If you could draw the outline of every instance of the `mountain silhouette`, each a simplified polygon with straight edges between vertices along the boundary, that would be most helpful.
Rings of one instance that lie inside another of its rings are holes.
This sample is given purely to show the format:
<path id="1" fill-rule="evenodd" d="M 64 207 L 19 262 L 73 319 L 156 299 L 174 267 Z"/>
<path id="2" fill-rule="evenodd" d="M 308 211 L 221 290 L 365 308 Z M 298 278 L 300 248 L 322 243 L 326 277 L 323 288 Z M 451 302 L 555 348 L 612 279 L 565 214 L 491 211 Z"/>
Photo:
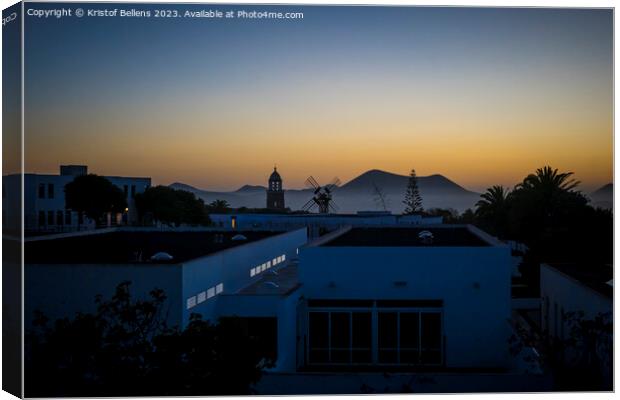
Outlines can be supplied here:
<path id="1" fill-rule="evenodd" d="M 591 205 L 594 207 L 598 207 L 606 209 L 613 209 L 613 183 L 609 183 L 589 194 Z"/>
<path id="2" fill-rule="evenodd" d="M 379 170 L 373 169 L 362 174 L 343 185 L 338 190 L 355 192 L 353 191 L 365 192 L 374 190 L 375 185 L 382 190 L 388 192 L 401 191 L 404 193 L 408 184 L 409 176 L 401 175 L 396 174 Z M 479 194 L 466 189 L 447 178 L 438 174 L 427 176 L 418 176 L 417 179 L 419 188 L 421 192 L 432 192 L 445 194 L 464 195 L 474 195 L 479 196 Z"/>
<path id="3" fill-rule="evenodd" d="M 358 211 L 381 210 L 376 198 L 376 187 L 384 194 L 388 205 L 388 210 L 397 213 L 402 212 L 405 206 L 402 202 L 407 185 L 409 177 L 384 171 L 373 169 L 362 174 L 333 190 L 333 198 L 341 213 L 354 213 Z M 468 190 L 442 175 L 418 176 L 418 184 L 423 200 L 423 208 L 452 208 L 462 212 L 468 208 L 472 208 L 479 199 L 480 194 Z M 245 185 L 235 191 L 224 192 L 210 191 L 196 188 L 186 184 L 177 182 L 169 186 L 174 188 L 190 191 L 208 203 L 217 199 L 225 200 L 234 208 L 242 207 L 259 208 L 265 207 L 266 195 L 266 188 L 259 185 Z M 293 210 L 299 210 L 312 196 L 312 190 L 306 189 L 285 189 L 285 205 Z"/>

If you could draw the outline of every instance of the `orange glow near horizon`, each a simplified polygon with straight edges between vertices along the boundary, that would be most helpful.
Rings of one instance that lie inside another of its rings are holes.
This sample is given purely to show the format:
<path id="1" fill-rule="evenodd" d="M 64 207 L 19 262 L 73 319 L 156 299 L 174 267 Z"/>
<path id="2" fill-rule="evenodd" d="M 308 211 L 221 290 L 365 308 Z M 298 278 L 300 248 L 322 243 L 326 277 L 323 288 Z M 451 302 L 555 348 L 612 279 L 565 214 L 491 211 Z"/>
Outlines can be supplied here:
<path id="1" fill-rule="evenodd" d="M 302 188 L 309 174 L 324 183 L 337 175 L 343 183 L 370 169 L 378 169 L 405 175 L 414 167 L 419 175 L 441 174 L 470 190 L 481 191 L 494 184 L 512 186 L 543 165 L 574 172 L 584 190 L 593 190 L 613 180 L 613 15 L 612 10 L 594 10 L 358 7 L 353 17 L 346 7 L 307 7 L 305 20 L 291 24 L 260 24 L 216 25 L 195 21 L 163 27 L 111 19 L 106 24 L 81 26 L 80 34 L 43 20 L 31 26 L 25 84 L 25 163 L 27 172 L 57 173 L 59 164 L 86 164 L 92 172 L 104 175 L 151 176 L 155 185 L 179 182 L 209 190 L 234 190 L 245 184 L 265 185 L 275 163 L 287 188 Z"/>

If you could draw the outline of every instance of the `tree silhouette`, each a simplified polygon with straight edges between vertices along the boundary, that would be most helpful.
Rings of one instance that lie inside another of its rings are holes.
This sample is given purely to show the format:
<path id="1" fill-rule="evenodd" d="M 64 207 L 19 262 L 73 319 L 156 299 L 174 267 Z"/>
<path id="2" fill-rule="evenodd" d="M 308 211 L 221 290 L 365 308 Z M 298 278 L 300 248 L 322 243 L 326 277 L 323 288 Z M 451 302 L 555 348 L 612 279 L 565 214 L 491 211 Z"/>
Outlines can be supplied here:
<path id="1" fill-rule="evenodd" d="M 198 198 L 192 193 L 187 191 L 174 189 L 166 186 L 156 186 L 147 189 L 144 193 L 137 194 L 135 200 L 138 211 L 144 220 L 148 214 L 155 220 L 165 224 L 172 225 L 188 224 L 193 225 L 209 225 L 211 221 L 208 216 L 206 207 L 203 200 Z"/>
<path id="2" fill-rule="evenodd" d="M 126 198 L 122 190 L 113 184 L 104 177 L 92 174 L 77 176 L 74 180 L 65 186 L 65 196 L 66 208 L 79 212 L 82 212 L 89 218 L 100 224 L 103 216 L 108 212 L 116 213 L 124 211 L 127 206 Z"/>
<path id="3" fill-rule="evenodd" d="M 483 228 L 498 236 L 503 237 L 507 233 L 509 198 L 509 191 L 501 185 L 494 185 L 481 195 L 481 199 L 476 204 L 476 216 Z"/>
<path id="4" fill-rule="evenodd" d="M 167 396 L 251 394 L 253 384 L 260 380 L 262 368 L 273 364 L 267 352 L 258 345 L 257 339 L 244 333 L 237 318 L 229 318 L 215 325 L 193 313 L 187 328 L 169 327 L 166 322 L 166 297 L 163 291 L 154 289 L 147 300 L 134 300 L 130 294 L 130 282 L 119 284 L 113 297 L 107 301 L 97 297 L 97 311 L 92 314 L 77 314 L 74 319 L 65 318 L 58 320 L 51 326 L 45 316 L 38 313 L 33 329 L 27 331 L 25 339 L 25 389 L 27 397 L 106 396 Z"/>
<path id="5" fill-rule="evenodd" d="M 228 213 L 232 209 L 230 205 L 226 200 L 217 199 L 207 205 L 210 214 L 211 213 Z"/>
<path id="6" fill-rule="evenodd" d="M 405 194 L 405 198 L 403 202 L 406 206 L 403 214 L 408 215 L 415 214 L 423 212 L 422 198 L 419 192 L 418 184 L 415 169 L 411 169 L 407 187 Z"/>

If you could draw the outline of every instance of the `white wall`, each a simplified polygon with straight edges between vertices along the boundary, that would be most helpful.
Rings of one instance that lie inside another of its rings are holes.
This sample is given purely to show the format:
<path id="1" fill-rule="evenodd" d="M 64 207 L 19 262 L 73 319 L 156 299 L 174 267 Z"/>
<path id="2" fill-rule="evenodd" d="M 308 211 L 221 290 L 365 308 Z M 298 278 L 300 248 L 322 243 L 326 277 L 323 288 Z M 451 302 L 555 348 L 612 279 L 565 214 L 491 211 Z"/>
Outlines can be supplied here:
<path id="1" fill-rule="evenodd" d="M 303 286 L 303 294 L 308 299 L 443 299 L 444 334 L 446 338 L 445 364 L 449 367 L 500 367 L 509 365 L 508 339 L 511 332 L 508 324 L 511 314 L 510 283 L 511 268 L 510 249 L 506 246 L 470 247 L 330 247 L 321 246 L 304 248 L 300 251 L 300 281 Z M 406 287 L 395 287 L 395 281 L 407 281 Z"/>
<path id="2" fill-rule="evenodd" d="M 261 278 L 262 274 L 251 277 L 250 270 L 255 267 L 278 256 L 286 255 L 287 261 L 296 256 L 297 249 L 304 245 L 307 241 L 307 232 L 305 228 L 280 234 L 229 249 L 204 257 L 184 263 L 182 280 L 183 288 L 183 301 L 204 291 L 221 283 L 224 288 L 224 293 L 234 293 Z M 216 315 L 215 298 L 211 298 L 191 309 L 184 309 L 184 324 L 188 321 L 191 313 L 200 313 L 206 318 L 210 318 Z"/>
<path id="3" fill-rule="evenodd" d="M 154 264 L 26 264 L 25 271 L 24 300 L 25 326 L 30 326 L 34 310 L 39 310 L 52 320 L 63 317 L 74 317 L 76 312 L 96 312 L 95 295 L 102 295 L 104 299 L 111 299 L 117 285 L 124 281 L 131 281 L 130 292 L 133 298 L 148 299 L 150 291 L 156 288 L 163 289 L 168 299 L 166 305 L 169 311 L 168 323 L 173 325 L 181 323 L 181 266 L 173 264 L 160 265 Z"/>
<path id="4" fill-rule="evenodd" d="M 567 326 L 562 327 L 562 313 L 577 312 L 581 311 L 584 312 L 584 319 L 591 319 L 600 313 L 612 312 L 613 306 L 613 300 L 584 285 L 575 279 L 543 263 L 540 269 L 540 279 L 542 306 L 541 314 L 543 330 L 547 330 L 551 336 L 562 338 L 567 338 L 569 334 Z"/>

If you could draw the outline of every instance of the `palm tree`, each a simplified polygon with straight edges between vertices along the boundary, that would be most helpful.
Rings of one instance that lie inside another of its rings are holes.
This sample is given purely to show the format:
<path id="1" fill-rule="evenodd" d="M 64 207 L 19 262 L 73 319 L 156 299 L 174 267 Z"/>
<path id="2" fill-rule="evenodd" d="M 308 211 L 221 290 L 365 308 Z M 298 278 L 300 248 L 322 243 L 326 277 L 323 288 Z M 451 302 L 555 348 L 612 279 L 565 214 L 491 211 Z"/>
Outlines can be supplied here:
<path id="1" fill-rule="evenodd" d="M 479 197 L 483 198 L 476 203 L 476 214 L 487 214 L 496 210 L 500 209 L 504 207 L 509 195 L 509 190 L 500 185 L 495 185 L 487 189 L 488 190 Z"/>
<path id="2" fill-rule="evenodd" d="M 505 236 L 507 229 L 507 223 L 509 200 L 510 193 L 508 189 L 500 185 L 494 185 L 481 195 L 481 199 L 476 204 L 476 208 L 475 215 L 484 228 L 499 236 Z"/>
<path id="3" fill-rule="evenodd" d="M 216 199 L 208 205 L 208 207 L 212 213 L 226 213 L 231 210 L 231 206 L 230 205 L 226 200 Z"/>
<path id="4" fill-rule="evenodd" d="M 521 184 L 517 185 L 517 188 L 522 189 L 527 189 L 540 190 L 544 193 L 553 193 L 558 191 L 567 192 L 573 191 L 581 182 L 571 178 L 574 173 L 572 172 L 558 173 L 558 169 L 553 169 L 549 166 L 545 166 L 545 167 L 537 169 L 535 174 L 528 175 Z"/>

